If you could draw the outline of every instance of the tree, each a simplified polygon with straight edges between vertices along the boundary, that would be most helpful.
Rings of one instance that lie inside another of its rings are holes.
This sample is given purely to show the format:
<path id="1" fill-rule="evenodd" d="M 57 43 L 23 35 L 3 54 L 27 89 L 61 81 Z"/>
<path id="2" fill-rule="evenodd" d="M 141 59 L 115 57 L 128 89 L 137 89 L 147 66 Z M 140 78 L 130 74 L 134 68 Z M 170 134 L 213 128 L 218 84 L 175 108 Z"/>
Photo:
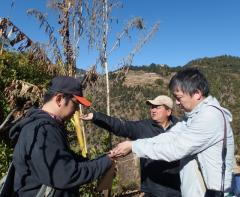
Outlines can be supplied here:
<path id="1" fill-rule="evenodd" d="M 48 35 L 49 41 L 48 45 L 44 46 L 36 42 L 34 42 L 22 32 L 18 28 L 19 34 L 15 38 L 21 38 L 23 42 L 25 37 L 26 40 L 24 50 L 31 46 L 38 46 L 35 48 L 43 53 L 51 66 L 55 65 L 58 69 L 58 73 L 71 76 L 75 76 L 76 72 L 76 59 L 80 53 L 79 48 L 80 42 L 80 38 L 87 38 L 88 42 L 88 46 L 90 49 L 95 48 L 99 51 L 99 58 L 97 58 L 96 63 L 84 78 L 83 82 L 87 84 L 91 79 L 96 80 L 97 79 L 95 70 L 98 64 L 105 68 L 107 100 L 107 112 L 110 116 L 110 88 L 108 74 L 108 59 L 112 52 L 120 46 L 120 40 L 129 35 L 131 29 L 137 28 L 138 29 L 143 30 L 144 26 L 142 18 L 137 17 L 130 20 L 124 29 L 117 37 L 116 41 L 110 50 L 108 50 L 108 41 L 109 27 L 112 21 L 111 12 L 113 8 L 119 6 L 119 0 L 49 0 L 48 3 L 49 8 L 53 9 L 57 12 L 58 18 L 58 25 L 59 23 L 58 31 L 55 31 L 48 21 L 47 16 L 35 9 L 30 9 L 26 12 L 39 20 L 41 26 Z M 149 38 L 141 40 L 127 58 L 128 62 L 131 62 L 134 56 L 147 41 Z M 16 27 L 12 24 L 11 24 L 13 31 Z M 8 39 L 11 31 L 6 34 Z M 37 53 L 34 53 L 36 50 L 33 50 L 33 57 Z M 111 136 L 109 141 L 111 144 Z M 5 42 L 9 41 L 7 38 Z"/>

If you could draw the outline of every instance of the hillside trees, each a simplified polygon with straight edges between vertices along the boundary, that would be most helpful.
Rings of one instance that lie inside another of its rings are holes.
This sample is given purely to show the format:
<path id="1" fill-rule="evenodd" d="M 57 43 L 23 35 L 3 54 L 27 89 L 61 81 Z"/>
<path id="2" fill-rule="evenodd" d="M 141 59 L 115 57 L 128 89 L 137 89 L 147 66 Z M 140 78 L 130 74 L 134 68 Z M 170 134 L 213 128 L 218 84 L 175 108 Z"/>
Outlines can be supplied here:
<path id="1" fill-rule="evenodd" d="M 4 175 L 11 160 L 12 149 L 12 145 L 8 138 L 8 133 L 6 130 L 8 125 L 3 126 L 2 124 L 4 120 L 11 111 L 15 112 L 13 116 L 17 116 L 18 111 L 23 109 L 18 109 L 18 105 L 17 100 L 20 101 L 20 95 L 13 89 L 10 90 L 9 95 L 11 97 L 6 98 L 6 87 L 9 87 L 14 81 L 19 82 L 17 86 L 21 89 L 21 81 L 29 82 L 27 83 L 31 84 L 35 84 L 40 87 L 44 88 L 48 83 L 52 76 L 46 69 L 42 69 L 42 62 L 33 62 L 28 59 L 28 54 L 19 54 L 21 53 L 3 51 L 0 57 L 0 124 L 0 157 L 0 178 Z M 29 98 L 25 97 L 26 100 L 22 100 L 23 104 L 34 98 Z M 9 126 L 15 120 L 11 116 L 9 120 Z M 21 108 L 23 107 L 21 103 Z"/>

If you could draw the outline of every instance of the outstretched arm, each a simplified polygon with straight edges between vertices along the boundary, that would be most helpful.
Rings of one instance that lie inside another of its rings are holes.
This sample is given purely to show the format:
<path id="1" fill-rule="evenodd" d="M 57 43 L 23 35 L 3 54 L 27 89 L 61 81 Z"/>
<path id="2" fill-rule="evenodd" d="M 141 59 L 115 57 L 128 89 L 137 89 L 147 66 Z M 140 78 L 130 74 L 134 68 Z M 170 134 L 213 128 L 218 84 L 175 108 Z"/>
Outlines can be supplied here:
<path id="1" fill-rule="evenodd" d="M 110 155 L 109 155 L 111 158 L 120 157 L 124 156 L 130 153 L 131 151 L 132 153 L 132 141 L 125 141 L 123 142 L 118 144 L 115 148 L 110 151 Z"/>
<path id="2" fill-rule="evenodd" d="M 169 132 L 164 133 L 153 138 L 141 139 L 135 141 L 127 142 L 120 143 L 117 147 L 113 149 L 111 153 L 116 156 L 122 156 L 127 154 L 131 151 L 140 157 L 150 158 L 155 160 L 159 160 L 172 161 L 181 159 L 189 155 L 193 155 L 202 151 L 223 139 L 223 132 L 224 124 L 222 120 L 223 118 L 220 113 L 216 114 L 216 109 L 210 109 L 200 115 L 193 120 L 191 120 L 191 123 L 181 122 L 172 127 Z"/>
<path id="3" fill-rule="evenodd" d="M 118 136 L 127 137 L 134 140 L 134 139 L 138 139 L 141 135 L 142 137 L 142 132 L 146 132 L 143 130 L 142 121 L 128 121 L 113 117 L 107 115 L 99 112 L 93 112 L 95 113 L 91 113 L 84 115 L 83 114 L 80 118 L 83 120 L 87 121 L 91 121 L 98 126 L 107 130 L 110 132 L 111 132 Z"/>
<path id="4" fill-rule="evenodd" d="M 89 113 L 87 114 L 83 114 L 79 117 L 83 120 L 86 121 L 92 121 L 93 117 L 93 113 Z"/>
<path id="5" fill-rule="evenodd" d="M 38 140 L 34 141 L 34 144 L 32 148 L 31 160 L 31 164 L 36 171 L 38 177 L 40 182 L 44 183 L 60 189 L 64 189 L 73 187 L 81 185 L 94 180 L 99 177 L 103 175 L 110 167 L 112 163 L 111 159 L 107 154 L 92 160 L 88 160 L 84 159 L 80 156 L 75 154 L 69 150 L 68 146 L 62 132 L 51 125 L 44 125 L 43 127 L 39 128 L 37 136 L 38 136 Z"/>

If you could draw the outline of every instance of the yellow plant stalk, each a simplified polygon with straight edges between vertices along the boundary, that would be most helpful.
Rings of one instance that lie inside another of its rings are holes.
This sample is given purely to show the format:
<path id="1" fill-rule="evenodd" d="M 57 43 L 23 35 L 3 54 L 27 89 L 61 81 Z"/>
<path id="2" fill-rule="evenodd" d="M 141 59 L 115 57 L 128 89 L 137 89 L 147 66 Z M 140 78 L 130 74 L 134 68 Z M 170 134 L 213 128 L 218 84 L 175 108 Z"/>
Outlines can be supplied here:
<path id="1" fill-rule="evenodd" d="M 80 115 L 80 111 L 76 111 L 72 119 L 71 120 L 75 128 L 77 135 L 78 141 L 80 146 L 81 154 L 83 157 L 87 157 L 87 148 L 86 144 L 85 133 L 83 127 L 81 126 Z"/>

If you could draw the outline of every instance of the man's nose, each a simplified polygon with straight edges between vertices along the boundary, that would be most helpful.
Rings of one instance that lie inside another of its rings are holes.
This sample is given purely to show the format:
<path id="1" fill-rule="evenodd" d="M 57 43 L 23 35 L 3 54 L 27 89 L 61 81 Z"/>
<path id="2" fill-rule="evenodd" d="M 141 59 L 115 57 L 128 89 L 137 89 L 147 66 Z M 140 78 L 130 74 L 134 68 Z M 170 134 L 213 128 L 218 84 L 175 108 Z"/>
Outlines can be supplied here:
<path id="1" fill-rule="evenodd" d="M 176 102 L 176 105 L 180 105 L 180 103 L 177 99 L 175 102 Z"/>

